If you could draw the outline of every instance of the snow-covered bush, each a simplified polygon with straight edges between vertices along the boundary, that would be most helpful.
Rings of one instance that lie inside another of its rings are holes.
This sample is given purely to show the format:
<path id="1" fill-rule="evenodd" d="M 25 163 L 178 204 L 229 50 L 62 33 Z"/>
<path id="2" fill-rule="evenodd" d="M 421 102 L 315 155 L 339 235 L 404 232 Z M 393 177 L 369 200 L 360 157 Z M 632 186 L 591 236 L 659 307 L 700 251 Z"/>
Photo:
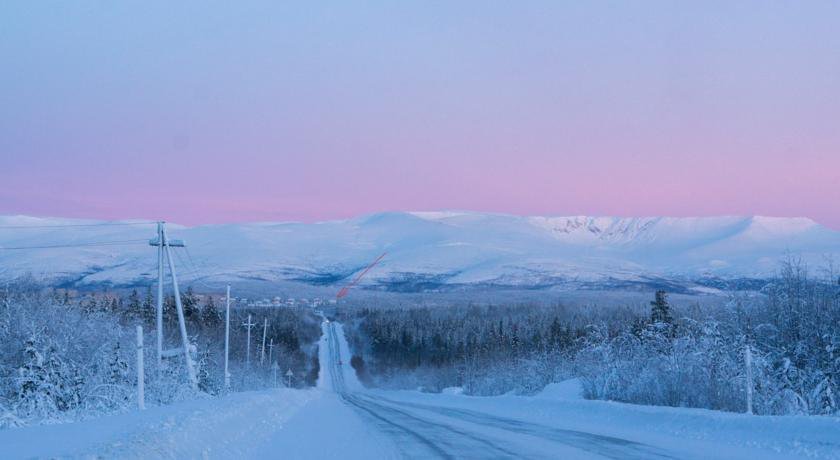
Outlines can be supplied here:
<path id="1" fill-rule="evenodd" d="M 832 269 L 821 277 L 809 277 L 804 265 L 792 258 L 783 263 L 778 278 L 769 281 L 763 292 L 752 296 L 734 295 L 726 305 L 672 309 L 664 292 L 653 293 L 649 311 L 635 313 L 631 310 L 573 311 L 560 305 L 549 307 L 513 305 L 361 309 L 343 314 L 354 358 L 351 363 L 367 386 L 438 391 L 448 387 L 462 387 L 465 394 L 494 395 L 512 391 L 529 395 L 549 384 L 575 375 L 581 377 L 585 397 L 654 405 L 694 407 L 741 412 L 746 410 L 748 384 L 752 389 L 755 414 L 840 414 L 840 286 Z M 753 359 L 748 373 L 744 360 L 748 346 Z"/>
<path id="2" fill-rule="evenodd" d="M 134 290 L 124 297 L 113 293 L 90 292 L 83 295 L 45 288 L 25 279 L 0 291 L 0 429 L 36 423 L 55 423 L 137 408 L 135 326 L 144 325 L 146 405 L 158 405 L 221 393 L 224 387 L 223 369 L 224 325 L 213 301 L 209 300 L 202 306 L 197 295 L 187 289 L 182 300 L 190 307 L 187 325 L 190 340 L 198 351 L 193 357 L 198 381 L 198 392 L 189 385 L 181 355 L 165 360 L 158 366 L 155 350 L 154 315 L 151 294 L 148 289 L 144 299 Z M 316 342 L 320 333 L 319 320 L 310 310 L 285 309 L 281 311 L 253 312 L 255 319 L 269 318 L 268 337 L 277 345 L 274 350 L 285 370 L 291 368 L 299 375 L 311 377 L 295 379 L 295 386 L 313 385 L 311 356 L 317 355 Z M 260 344 L 252 337 L 253 366 L 245 366 L 245 335 L 239 326 L 248 312 L 239 308 L 232 318 L 231 353 L 232 391 L 265 388 L 273 384 L 267 360 L 263 365 L 258 365 Z M 168 348 L 181 342 L 173 308 L 166 308 L 164 346 Z"/>
<path id="3" fill-rule="evenodd" d="M 85 413 L 115 409 L 126 405 L 125 389 L 119 392 L 123 395 L 116 399 L 109 395 L 109 404 L 93 404 L 103 385 L 125 386 L 125 382 L 111 382 L 117 369 L 108 369 L 108 350 L 111 360 L 117 359 L 122 338 L 121 328 L 115 318 L 103 313 L 86 313 L 40 291 L 22 289 L 8 291 L 1 305 L 5 326 L 0 329 L 0 390 L 6 411 L 11 411 L 16 424 L 38 421 L 59 421 L 77 418 Z"/>
<path id="4" fill-rule="evenodd" d="M 647 404 L 696 407 L 742 412 L 746 409 L 747 385 L 753 388 L 754 411 L 759 414 L 840 414 L 837 393 L 840 380 L 840 358 L 837 345 L 840 341 L 840 290 L 833 275 L 821 280 L 809 278 L 803 265 L 792 259 L 784 263 L 779 277 L 767 286 L 765 296 L 750 299 L 734 298 L 724 309 L 707 311 L 705 318 L 680 318 L 667 333 L 652 322 L 643 328 L 628 328 L 609 334 L 596 327 L 584 340 L 584 346 L 575 357 L 587 397 Z M 745 357 L 747 346 L 752 354 L 751 373 L 747 372 Z"/>

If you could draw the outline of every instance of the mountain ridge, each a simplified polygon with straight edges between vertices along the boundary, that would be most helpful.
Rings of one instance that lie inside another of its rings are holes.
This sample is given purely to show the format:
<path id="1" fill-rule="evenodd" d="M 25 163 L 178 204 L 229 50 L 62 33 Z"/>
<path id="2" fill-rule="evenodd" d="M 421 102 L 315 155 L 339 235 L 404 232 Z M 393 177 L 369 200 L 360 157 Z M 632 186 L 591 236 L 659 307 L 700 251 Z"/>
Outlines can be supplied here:
<path id="1" fill-rule="evenodd" d="M 183 280 L 230 282 L 259 279 L 269 283 L 285 281 L 314 285 L 340 285 L 383 251 L 389 255 L 364 281 L 364 287 L 376 289 L 430 290 L 473 286 L 533 288 L 592 286 L 658 281 L 692 286 L 704 279 L 759 279 L 771 276 L 786 253 L 800 256 L 806 263 L 819 265 L 826 257 L 840 257 L 840 233 L 806 218 L 750 216 L 690 217 L 526 216 L 466 211 L 387 212 L 313 223 L 289 222 L 264 222 L 186 226 L 166 224 L 172 237 L 184 239 L 189 247 L 176 263 L 184 267 Z M 154 222 L 134 220 L 108 221 L 20 216 L 0 216 L 0 279 L 28 273 L 50 280 L 69 280 L 74 285 L 105 283 L 116 285 L 146 284 L 154 278 L 156 259 L 152 248 L 142 243 L 154 236 Z M 128 246 L 75 246 L 83 243 L 132 240 Z"/>

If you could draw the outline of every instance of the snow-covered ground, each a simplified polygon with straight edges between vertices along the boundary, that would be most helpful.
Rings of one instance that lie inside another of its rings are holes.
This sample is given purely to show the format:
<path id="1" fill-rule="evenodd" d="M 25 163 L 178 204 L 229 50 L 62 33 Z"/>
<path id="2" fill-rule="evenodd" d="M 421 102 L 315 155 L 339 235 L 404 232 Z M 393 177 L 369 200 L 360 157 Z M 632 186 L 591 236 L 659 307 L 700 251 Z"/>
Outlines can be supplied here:
<path id="1" fill-rule="evenodd" d="M 618 458 L 755 459 L 808 458 L 840 459 L 840 419 L 832 417 L 761 417 L 693 409 L 649 407 L 581 399 L 575 380 L 552 385 L 536 396 L 468 397 L 451 388 L 443 394 L 427 394 L 410 391 L 365 391 L 349 365 L 350 354 L 340 324 L 324 322 L 320 350 L 321 371 L 316 389 L 304 390 L 279 389 L 209 398 L 72 424 L 30 427 L 0 431 L 0 455 L 3 459 L 42 457 L 169 458 L 402 458 Z"/>
<path id="2" fill-rule="evenodd" d="M 237 393 L 222 397 L 201 399 L 75 423 L 14 428 L 0 431 L 0 458 L 8 459 L 25 458 L 87 458 L 91 457 L 114 458 L 222 458 L 251 457 L 259 445 L 274 438 L 299 411 L 318 397 L 317 392 L 278 389 L 265 391 Z"/>

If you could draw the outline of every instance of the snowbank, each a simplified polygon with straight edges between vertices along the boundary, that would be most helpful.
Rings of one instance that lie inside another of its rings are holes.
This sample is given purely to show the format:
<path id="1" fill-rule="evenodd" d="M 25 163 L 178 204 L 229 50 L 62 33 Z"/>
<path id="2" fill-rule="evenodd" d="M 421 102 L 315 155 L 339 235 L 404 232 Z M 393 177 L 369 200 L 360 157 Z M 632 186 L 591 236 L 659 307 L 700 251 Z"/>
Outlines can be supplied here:
<path id="1" fill-rule="evenodd" d="M 137 458 L 234 458 L 251 457 L 263 442 L 268 442 L 302 406 L 321 396 L 320 391 L 277 389 L 254 392 L 235 393 L 224 397 L 201 399 L 75 423 L 35 426 L 14 429 L 0 430 L 0 455 L 3 459 L 71 457 Z"/>
<path id="2" fill-rule="evenodd" d="M 441 392 L 442 394 L 453 395 L 459 395 L 463 394 L 463 388 L 461 387 L 446 387 L 448 388 L 444 388 Z"/>
<path id="3" fill-rule="evenodd" d="M 570 379 L 563 382 L 548 384 L 541 392 L 534 396 L 535 398 L 553 400 L 583 400 L 582 393 L 583 392 L 582 385 L 579 379 Z"/>

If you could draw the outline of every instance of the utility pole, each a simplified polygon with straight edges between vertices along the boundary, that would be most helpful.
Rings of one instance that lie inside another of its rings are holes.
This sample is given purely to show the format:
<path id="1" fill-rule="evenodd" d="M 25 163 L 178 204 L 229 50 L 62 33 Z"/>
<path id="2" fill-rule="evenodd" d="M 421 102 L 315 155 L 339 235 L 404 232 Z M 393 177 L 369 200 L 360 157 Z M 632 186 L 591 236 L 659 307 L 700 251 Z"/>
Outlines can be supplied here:
<path id="1" fill-rule="evenodd" d="M 290 368 L 289 368 L 286 374 L 286 376 L 288 380 L 288 387 L 291 388 L 291 380 L 293 376 L 293 373 Z"/>
<path id="2" fill-rule="evenodd" d="M 160 369 L 162 362 L 163 324 L 163 280 L 164 276 L 163 259 L 163 222 L 157 222 L 158 270 L 157 296 L 156 309 L 156 332 L 157 336 L 156 353 L 158 369 Z"/>
<path id="3" fill-rule="evenodd" d="M 267 324 L 267 318 L 264 318 L 264 326 L 262 340 L 261 350 L 260 361 L 260 365 L 262 366 L 264 361 L 265 355 L 266 340 Z"/>
<path id="4" fill-rule="evenodd" d="M 246 323 L 243 323 L 243 325 L 247 330 L 247 338 L 246 361 L 246 366 L 250 368 L 250 344 L 251 330 L 256 324 L 251 322 L 251 314 L 249 314 Z"/>
<path id="5" fill-rule="evenodd" d="M 11 315 L 10 302 L 10 298 L 9 285 L 8 280 L 5 285 L 4 293 L 4 297 L 5 315 L 6 315 L 8 320 L 8 324 L 10 324 Z"/>
<path id="6" fill-rule="evenodd" d="M 136 328 L 137 352 L 137 381 L 138 403 L 138 407 L 141 411 L 145 409 L 144 380 L 145 380 L 144 373 L 144 366 L 143 335 L 142 326 L 138 325 Z"/>
<path id="7" fill-rule="evenodd" d="M 273 376 L 273 386 L 276 387 L 277 387 L 277 372 L 279 369 L 279 367 L 277 363 L 275 361 L 272 366 Z"/>
<path id="8" fill-rule="evenodd" d="M 751 347 L 747 344 L 745 351 L 746 381 L 747 414 L 753 415 L 753 388 L 752 365 L 752 356 Z"/>
<path id="9" fill-rule="evenodd" d="M 272 354 L 274 345 L 273 342 L 273 336 L 270 340 L 269 349 L 269 358 L 268 362 L 270 363 L 273 362 L 272 359 Z"/>
<path id="10" fill-rule="evenodd" d="M 227 391 L 230 387 L 229 358 L 229 346 L 230 324 L 230 285 L 227 285 L 226 292 L 226 303 L 225 326 L 225 344 L 224 367 L 224 382 L 225 388 Z"/>
<path id="11" fill-rule="evenodd" d="M 169 242 L 166 235 L 165 227 L 163 227 L 162 232 L 163 239 L 162 243 L 168 263 L 173 284 L 173 287 L 177 310 L 178 319 L 187 371 L 190 382 L 194 390 L 197 389 L 197 382 L 192 360 L 190 355 L 189 342 L 186 329 L 183 307 L 181 300 L 174 263 L 172 256 Z"/>
<path id="12" fill-rule="evenodd" d="M 157 237 L 149 241 L 149 245 L 158 247 L 158 292 L 156 308 L 156 333 L 157 337 L 156 352 L 158 362 L 161 366 L 163 357 L 177 356 L 177 349 L 163 351 L 163 284 L 164 258 L 166 259 L 172 280 L 174 294 L 177 310 L 185 364 L 190 383 L 193 389 L 197 389 L 197 381 L 190 351 L 189 340 L 187 335 L 182 302 L 181 301 L 177 277 L 170 247 L 184 247 L 184 243 L 179 240 L 169 240 L 166 233 L 165 222 L 161 221 L 157 226 Z"/>

